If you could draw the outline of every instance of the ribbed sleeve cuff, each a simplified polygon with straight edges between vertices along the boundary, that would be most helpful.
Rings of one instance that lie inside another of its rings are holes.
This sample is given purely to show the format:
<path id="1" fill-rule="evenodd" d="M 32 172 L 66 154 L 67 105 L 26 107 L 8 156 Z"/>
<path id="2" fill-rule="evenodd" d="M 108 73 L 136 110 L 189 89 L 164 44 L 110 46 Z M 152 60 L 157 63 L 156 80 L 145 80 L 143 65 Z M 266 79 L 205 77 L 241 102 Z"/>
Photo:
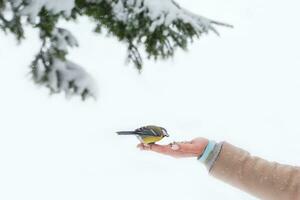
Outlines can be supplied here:
<path id="1" fill-rule="evenodd" d="M 198 160 L 204 164 L 208 171 L 210 171 L 212 168 L 214 164 L 218 158 L 222 148 L 223 144 L 223 142 L 219 143 L 215 143 L 214 141 L 210 141 L 205 150 L 203 154 L 199 157 L 198 156 Z"/>

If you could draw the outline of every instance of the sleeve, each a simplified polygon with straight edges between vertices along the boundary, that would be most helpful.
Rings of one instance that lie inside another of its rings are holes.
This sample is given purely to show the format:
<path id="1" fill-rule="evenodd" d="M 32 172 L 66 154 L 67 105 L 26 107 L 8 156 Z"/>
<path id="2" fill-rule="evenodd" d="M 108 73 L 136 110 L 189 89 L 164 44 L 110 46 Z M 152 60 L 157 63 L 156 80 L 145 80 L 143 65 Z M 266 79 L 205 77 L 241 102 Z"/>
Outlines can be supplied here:
<path id="1" fill-rule="evenodd" d="M 266 200 L 300 200 L 300 168 L 286 165 L 279 164 L 275 162 L 270 162 L 257 157 L 252 156 L 247 152 L 228 143 L 224 142 L 216 145 L 205 162 L 205 164 L 212 176 L 261 199 Z"/>

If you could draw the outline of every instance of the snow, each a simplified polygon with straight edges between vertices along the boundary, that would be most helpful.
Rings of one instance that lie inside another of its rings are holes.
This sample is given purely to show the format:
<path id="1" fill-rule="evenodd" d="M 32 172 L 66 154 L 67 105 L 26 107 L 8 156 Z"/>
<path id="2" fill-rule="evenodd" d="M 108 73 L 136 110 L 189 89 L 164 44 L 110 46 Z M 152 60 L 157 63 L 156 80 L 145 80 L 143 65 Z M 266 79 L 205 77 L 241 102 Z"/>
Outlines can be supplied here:
<path id="1" fill-rule="evenodd" d="M 221 38 L 210 35 L 193 44 L 188 52 L 178 52 L 173 60 L 162 62 L 146 62 L 143 72 L 140 76 L 133 67 L 124 66 L 125 46 L 112 38 L 96 36 L 89 31 L 93 29 L 92 22 L 84 19 L 75 24 L 61 24 L 75 34 L 80 42 L 80 47 L 70 51 L 70 59 L 84 65 L 86 70 L 99 82 L 101 95 L 97 102 L 92 100 L 82 103 L 77 97 L 67 101 L 63 95 L 48 96 L 48 90 L 36 87 L 26 75 L 29 70 L 27 66 L 41 45 L 36 32 L 28 29 L 27 38 L 21 45 L 17 45 L 14 37 L 0 33 L 0 89 L 1 93 L 0 110 L 0 200 L 83 200 L 112 200 L 121 199 L 140 200 L 167 199 L 180 200 L 185 199 L 192 200 L 207 199 L 254 200 L 256 199 L 209 176 L 205 168 L 194 159 L 179 160 L 148 152 L 140 152 L 136 147 L 138 140 L 133 137 L 119 138 L 114 131 L 131 129 L 148 124 L 164 125 L 171 137 L 163 139 L 162 144 L 203 136 L 218 141 L 226 140 L 249 151 L 253 154 L 270 160 L 299 166 L 300 112 L 300 74 L 299 43 L 300 27 L 295 25 L 300 17 L 299 8 L 299 0 L 291 0 L 287 3 L 279 0 L 254 0 L 248 1 L 232 0 L 228 1 L 212 0 L 201 1 L 179 0 L 180 4 L 196 13 L 202 13 L 215 19 L 224 19 L 237 27 L 231 30 L 223 29 Z M 154 195 L 148 195 L 149 188 L 157 188 Z"/>
<path id="2" fill-rule="evenodd" d="M 59 28 L 55 28 L 52 32 L 52 43 L 53 47 L 63 51 L 68 52 L 68 47 L 73 47 L 78 46 L 78 42 L 76 38 L 73 36 L 71 32 L 65 29 Z"/>
<path id="3" fill-rule="evenodd" d="M 154 21 L 150 29 L 154 31 L 157 27 L 163 24 L 167 26 L 168 26 L 172 23 L 177 20 L 181 20 L 186 23 L 189 23 L 198 30 L 201 31 L 207 31 L 210 27 L 210 22 L 208 19 L 201 17 L 194 18 L 192 14 L 189 12 L 181 8 L 176 4 L 175 4 L 173 0 L 145 0 L 144 3 L 145 3 L 145 7 L 149 10 L 149 17 Z"/>
<path id="4" fill-rule="evenodd" d="M 47 73 L 47 84 L 54 92 L 63 91 L 69 96 L 71 95 L 73 91 L 69 89 L 69 83 L 72 82 L 76 87 L 75 93 L 80 95 L 81 94 L 87 89 L 94 97 L 97 97 L 97 90 L 95 82 L 91 76 L 80 66 L 70 61 L 62 61 L 59 59 L 54 59 L 51 67 L 51 71 Z M 57 73 L 59 73 L 59 76 L 57 76 Z M 60 81 L 60 84 L 57 83 Z"/>
<path id="5" fill-rule="evenodd" d="M 152 33 L 157 27 L 162 25 L 169 26 L 173 23 L 179 20 L 183 21 L 183 22 L 191 24 L 197 31 L 206 32 L 212 28 L 210 20 L 200 16 L 198 16 L 182 8 L 176 3 L 172 0 L 137 0 L 135 1 L 121 0 L 116 3 L 113 3 L 113 10 L 115 13 L 117 20 L 125 22 L 131 21 L 134 17 L 142 12 L 145 12 L 147 16 L 151 19 L 152 23 L 150 29 Z"/>
<path id="6" fill-rule="evenodd" d="M 40 81 L 51 89 L 51 91 L 55 92 L 59 92 L 64 91 L 67 96 L 72 96 L 70 95 L 74 93 L 80 95 L 87 90 L 88 94 L 96 98 L 98 93 L 96 84 L 91 75 L 86 72 L 83 67 L 68 60 L 64 60 L 50 55 L 54 55 L 58 50 L 63 52 L 67 52 L 70 47 L 78 46 L 78 43 L 75 37 L 68 30 L 60 28 L 56 28 L 52 31 L 51 44 L 47 52 L 42 55 L 48 59 L 46 60 L 51 60 L 51 65 L 48 66 L 49 70 L 46 70 L 44 65 L 41 60 L 38 60 L 38 64 L 35 70 L 35 79 L 38 83 Z M 46 82 L 41 81 L 45 77 Z M 71 83 L 73 88 L 70 90 L 70 85 Z"/>
<path id="7" fill-rule="evenodd" d="M 29 3 L 25 6 L 24 7 L 21 12 L 23 16 L 24 15 L 29 16 L 31 20 L 34 20 L 37 16 L 40 11 L 43 7 L 54 14 L 59 14 L 57 13 L 63 12 L 66 16 L 70 16 L 71 12 L 75 5 L 75 0 L 32 0 L 28 0 L 27 3 Z"/>
<path id="8" fill-rule="evenodd" d="M 211 24 L 213 22 L 208 19 L 204 17 L 196 15 L 187 10 L 182 8 L 173 0 L 129 0 L 120 0 L 116 2 L 111 0 L 105 0 L 112 5 L 112 9 L 115 14 L 115 18 L 120 21 L 127 22 L 133 20 L 135 20 L 135 16 L 143 12 L 151 19 L 152 23 L 149 31 L 154 31 L 157 27 L 163 25 L 168 26 L 175 22 L 179 20 L 192 25 L 197 31 L 204 32 L 211 30 L 215 31 Z M 75 0 L 29 0 L 27 5 L 25 5 L 21 12 L 23 16 L 24 15 L 29 16 L 30 20 L 34 21 L 40 11 L 44 7 L 49 11 L 55 14 L 62 12 L 68 17 L 71 13 L 71 12 L 75 5 Z M 87 2 L 100 2 L 104 0 L 90 0 Z"/>

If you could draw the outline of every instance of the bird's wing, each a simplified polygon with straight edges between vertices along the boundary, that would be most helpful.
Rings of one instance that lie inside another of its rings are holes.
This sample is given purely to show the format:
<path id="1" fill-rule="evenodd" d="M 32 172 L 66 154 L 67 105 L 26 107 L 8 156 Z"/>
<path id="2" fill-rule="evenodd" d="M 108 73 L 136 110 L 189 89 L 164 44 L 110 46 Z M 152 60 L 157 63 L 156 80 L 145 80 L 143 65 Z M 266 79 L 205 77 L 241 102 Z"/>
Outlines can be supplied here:
<path id="1" fill-rule="evenodd" d="M 161 136 L 159 129 L 159 127 L 153 126 L 146 126 L 135 130 L 136 132 L 140 132 L 146 135 L 153 136 Z"/>
<path id="2" fill-rule="evenodd" d="M 146 135 L 153 136 L 161 136 L 159 134 L 152 129 L 146 129 L 148 130 L 144 130 L 142 133 Z"/>

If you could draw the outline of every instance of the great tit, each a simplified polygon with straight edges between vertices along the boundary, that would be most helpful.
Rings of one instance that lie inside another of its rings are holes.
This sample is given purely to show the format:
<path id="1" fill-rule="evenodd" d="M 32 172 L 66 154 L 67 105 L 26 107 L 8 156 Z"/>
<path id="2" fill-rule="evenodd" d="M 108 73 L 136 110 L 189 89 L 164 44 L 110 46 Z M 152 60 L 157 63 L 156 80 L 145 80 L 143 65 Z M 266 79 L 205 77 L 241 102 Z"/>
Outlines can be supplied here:
<path id="1" fill-rule="evenodd" d="M 169 136 L 165 128 L 160 127 L 151 125 L 147 126 L 145 126 L 137 129 L 133 131 L 120 131 L 116 133 L 119 135 L 136 135 L 140 142 L 144 144 L 153 144 L 161 140 L 165 137 L 169 137 Z"/>

